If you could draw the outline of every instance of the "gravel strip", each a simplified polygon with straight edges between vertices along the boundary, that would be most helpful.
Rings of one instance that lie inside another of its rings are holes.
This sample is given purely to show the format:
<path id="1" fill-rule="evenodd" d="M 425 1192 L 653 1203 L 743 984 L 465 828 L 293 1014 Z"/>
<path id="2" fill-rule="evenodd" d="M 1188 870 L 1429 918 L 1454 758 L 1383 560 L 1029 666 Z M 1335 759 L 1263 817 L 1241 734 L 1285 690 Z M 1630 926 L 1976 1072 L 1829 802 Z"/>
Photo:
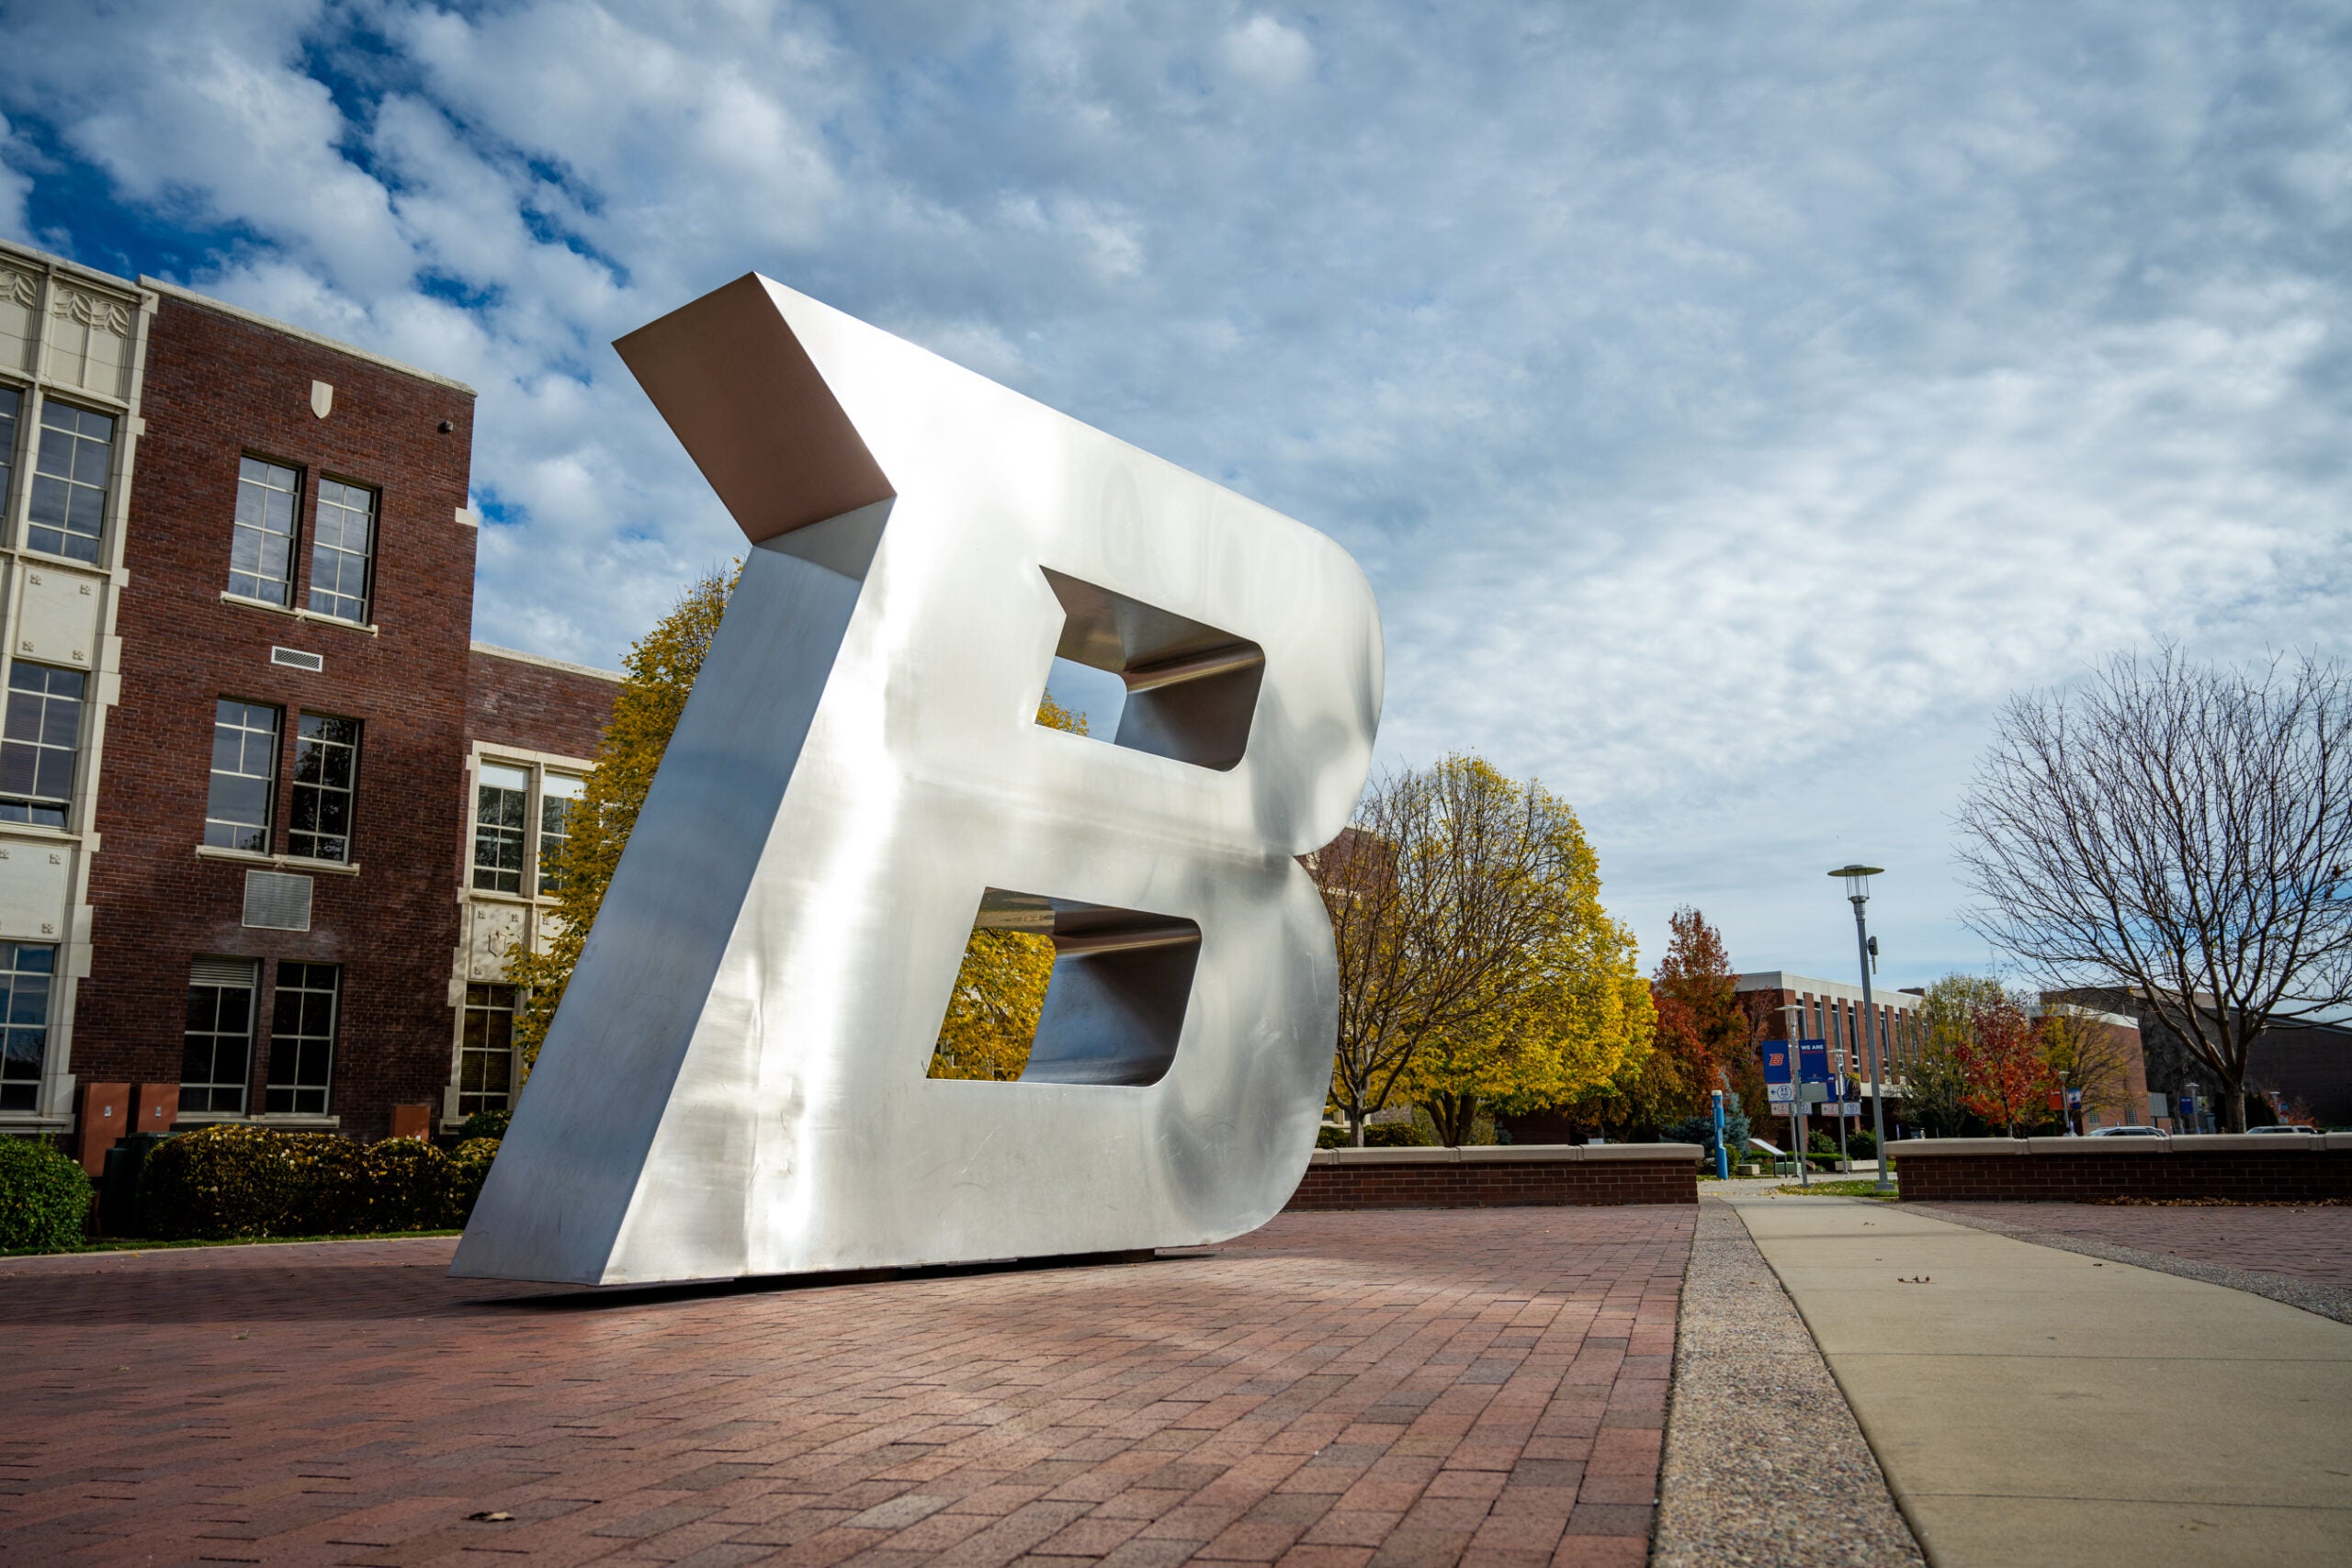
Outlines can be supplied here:
<path id="1" fill-rule="evenodd" d="M 1724 1201 L 1703 1199 L 1682 1293 L 1652 1562 L 1665 1568 L 1737 1564 L 1874 1568 L 1925 1561 L 1844 1398 L 1806 1327 L 1736 1213 Z"/>
<path id="2" fill-rule="evenodd" d="M 2352 1325 L 2352 1292 L 2312 1281 L 2144 1250 L 2069 1234 L 2016 1224 L 1994 1217 L 1953 1211 L 1934 1203 L 1917 1201 L 1905 1205 L 1937 1219 L 2053 1248 L 2206 1282 L 2261 1296 Z"/>

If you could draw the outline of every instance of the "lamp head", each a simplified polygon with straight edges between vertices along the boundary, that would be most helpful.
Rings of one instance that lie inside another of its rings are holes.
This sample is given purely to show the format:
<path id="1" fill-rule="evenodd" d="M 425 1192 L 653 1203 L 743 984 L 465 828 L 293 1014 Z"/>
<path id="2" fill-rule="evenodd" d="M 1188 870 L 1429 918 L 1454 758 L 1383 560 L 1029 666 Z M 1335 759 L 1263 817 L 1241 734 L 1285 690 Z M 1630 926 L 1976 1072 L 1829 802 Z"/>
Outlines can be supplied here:
<path id="1" fill-rule="evenodd" d="M 1831 870 L 1827 874 L 1833 877 L 1845 879 L 1849 898 L 1867 899 L 1869 877 L 1882 874 L 1884 869 L 1855 863 Z"/>

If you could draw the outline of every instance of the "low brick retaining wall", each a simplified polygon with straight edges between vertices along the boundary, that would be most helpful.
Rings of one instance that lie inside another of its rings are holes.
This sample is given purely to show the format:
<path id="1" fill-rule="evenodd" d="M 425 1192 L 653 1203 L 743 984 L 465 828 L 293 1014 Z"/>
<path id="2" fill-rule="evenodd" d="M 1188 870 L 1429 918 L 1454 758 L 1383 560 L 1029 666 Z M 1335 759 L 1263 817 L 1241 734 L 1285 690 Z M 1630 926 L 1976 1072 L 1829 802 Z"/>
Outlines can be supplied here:
<path id="1" fill-rule="evenodd" d="M 1901 1199 L 1915 1201 L 1962 1200 L 2074 1201 L 2128 1197 L 2299 1201 L 2352 1198 L 2352 1133 L 2314 1135 L 2188 1135 L 2168 1137 L 1906 1140 L 1894 1145 Z"/>
<path id="2" fill-rule="evenodd" d="M 1699 1145 L 1682 1144 L 1596 1145 L 1500 1145 L 1471 1148 L 1318 1149 L 1286 1208 L 1292 1211 L 1696 1203 Z"/>

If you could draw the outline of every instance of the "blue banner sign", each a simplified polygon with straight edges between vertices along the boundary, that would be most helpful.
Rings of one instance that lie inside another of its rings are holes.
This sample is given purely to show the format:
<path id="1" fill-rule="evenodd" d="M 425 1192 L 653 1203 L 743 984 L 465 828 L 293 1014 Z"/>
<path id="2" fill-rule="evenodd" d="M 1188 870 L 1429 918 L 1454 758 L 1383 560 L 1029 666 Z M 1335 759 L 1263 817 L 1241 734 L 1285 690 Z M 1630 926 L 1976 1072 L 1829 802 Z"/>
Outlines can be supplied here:
<path id="1" fill-rule="evenodd" d="M 1792 1081 L 1790 1053 L 1788 1042 L 1780 1040 L 1765 1040 L 1760 1043 L 1764 1078 L 1767 1084 L 1787 1084 Z"/>
<path id="2" fill-rule="evenodd" d="M 1800 1082 L 1827 1084 L 1831 1077 L 1826 1043 L 1821 1040 L 1801 1040 L 1798 1043 Z"/>

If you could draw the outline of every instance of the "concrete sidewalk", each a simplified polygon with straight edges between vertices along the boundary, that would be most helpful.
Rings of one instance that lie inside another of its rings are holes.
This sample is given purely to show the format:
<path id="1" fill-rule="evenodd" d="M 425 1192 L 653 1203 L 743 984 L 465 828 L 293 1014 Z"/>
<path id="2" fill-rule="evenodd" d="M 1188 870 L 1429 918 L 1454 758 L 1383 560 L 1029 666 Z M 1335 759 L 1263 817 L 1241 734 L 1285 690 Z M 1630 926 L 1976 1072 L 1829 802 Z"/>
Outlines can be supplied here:
<path id="1" fill-rule="evenodd" d="M 1916 1535 L 1938 1568 L 2029 1563 L 2253 1563 L 2341 1561 L 2352 1548 L 2352 1328 L 2255 1295 L 1975 1231 L 1886 1202 L 1724 1191 L 1801 1312 L 1853 1409 Z"/>

